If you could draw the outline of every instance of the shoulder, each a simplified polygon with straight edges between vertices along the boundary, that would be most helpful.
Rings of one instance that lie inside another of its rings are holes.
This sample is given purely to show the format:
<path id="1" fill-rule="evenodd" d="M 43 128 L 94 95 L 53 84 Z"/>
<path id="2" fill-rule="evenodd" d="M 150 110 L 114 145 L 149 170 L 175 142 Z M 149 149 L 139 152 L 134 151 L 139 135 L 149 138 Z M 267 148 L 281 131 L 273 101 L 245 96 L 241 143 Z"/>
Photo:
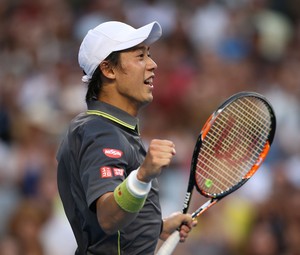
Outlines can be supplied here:
<path id="1" fill-rule="evenodd" d="M 122 127 L 121 127 L 116 123 L 104 117 L 96 115 L 90 114 L 80 114 L 72 121 L 70 133 L 74 140 L 79 140 L 82 145 L 88 145 L 92 143 L 99 146 L 109 146 L 109 145 L 117 147 L 124 147 L 127 142 L 127 133 L 123 131 Z"/>
<path id="2" fill-rule="evenodd" d="M 100 116 L 84 113 L 80 113 L 82 114 L 77 115 L 71 122 L 70 126 L 71 132 L 77 132 L 87 134 L 92 134 L 103 133 L 107 134 L 113 132 L 118 132 L 118 130 L 112 123 L 108 121 L 104 118 Z"/>

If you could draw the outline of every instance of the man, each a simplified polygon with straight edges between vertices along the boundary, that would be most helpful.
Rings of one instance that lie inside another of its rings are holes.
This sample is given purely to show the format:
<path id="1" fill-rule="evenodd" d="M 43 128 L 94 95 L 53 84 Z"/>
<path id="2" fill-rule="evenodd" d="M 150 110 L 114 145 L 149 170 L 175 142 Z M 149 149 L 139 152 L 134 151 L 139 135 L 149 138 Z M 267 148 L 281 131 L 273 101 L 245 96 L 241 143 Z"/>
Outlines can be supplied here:
<path id="1" fill-rule="evenodd" d="M 112 21 L 101 24 L 87 33 L 80 47 L 78 58 L 84 72 L 83 81 L 89 85 L 86 97 L 88 108 L 87 112 L 79 115 L 71 122 L 68 132 L 63 140 L 57 155 L 58 165 L 58 187 L 65 211 L 74 233 L 78 246 L 76 254 L 102 254 L 115 255 L 154 254 L 158 239 L 166 240 L 171 233 L 180 228 L 181 241 L 184 241 L 192 227 L 196 225 L 189 214 L 176 213 L 167 218 L 162 220 L 161 211 L 159 203 L 158 184 L 157 178 L 164 167 L 168 166 L 175 152 L 175 147 L 172 141 L 155 139 L 150 142 L 148 152 L 144 147 L 139 135 L 138 122 L 137 116 L 140 108 L 152 101 L 154 70 L 158 67 L 150 56 L 149 45 L 158 39 L 161 35 L 161 27 L 156 21 L 138 29 L 120 22 Z"/>

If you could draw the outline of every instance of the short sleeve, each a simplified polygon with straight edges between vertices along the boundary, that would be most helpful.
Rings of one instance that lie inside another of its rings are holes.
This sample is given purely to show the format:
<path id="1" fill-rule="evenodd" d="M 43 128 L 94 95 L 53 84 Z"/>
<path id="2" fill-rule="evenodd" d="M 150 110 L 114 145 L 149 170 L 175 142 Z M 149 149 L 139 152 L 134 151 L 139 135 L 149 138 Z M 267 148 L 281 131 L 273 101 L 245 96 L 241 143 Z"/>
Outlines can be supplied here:
<path id="1" fill-rule="evenodd" d="M 131 153 L 126 138 L 122 133 L 119 128 L 113 125 L 109 125 L 109 123 L 102 124 L 100 129 L 96 121 L 91 121 L 84 128 L 82 135 L 82 145 L 79 154 L 79 172 L 82 185 L 85 192 L 87 204 L 90 208 L 94 201 L 104 194 L 113 191 L 117 185 L 121 183 L 126 178 L 128 169 L 128 157 Z"/>

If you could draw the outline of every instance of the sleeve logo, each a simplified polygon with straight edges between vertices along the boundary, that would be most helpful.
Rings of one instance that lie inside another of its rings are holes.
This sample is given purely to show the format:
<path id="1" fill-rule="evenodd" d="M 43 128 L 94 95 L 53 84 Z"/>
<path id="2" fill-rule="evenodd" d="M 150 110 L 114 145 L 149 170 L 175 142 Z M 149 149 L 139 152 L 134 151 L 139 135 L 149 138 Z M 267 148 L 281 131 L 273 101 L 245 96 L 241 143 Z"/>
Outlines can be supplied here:
<path id="1" fill-rule="evenodd" d="M 118 176 L 124 176 L 124 169 L 120 168 L 113 168 L 108 166 L 104 166 L 100 168 L 100 177 L 105 179 L 106 178 L 112 178 L 113 176 L 117 177 Z"/>
<path id="2" fill-rule="evenodd" d="M 124 170 L 120 168 L 113 168 L 114 176 L 124 176 Z"/>
<path id="3" fill-rule="evenodd" d="M 101 178 L 111 178 L 113 176 L 112 169 L 109 167 L 102 167 L 101 166 L 100 171 Z"/>
<path id="4" fill-rule="evenodd" d="M 121 158 L 123 154 L 124 153 L 120 150 L 107 148 L 105 148 L 104 147 L 103 152 L 107 157 L 112 158 Z"/>

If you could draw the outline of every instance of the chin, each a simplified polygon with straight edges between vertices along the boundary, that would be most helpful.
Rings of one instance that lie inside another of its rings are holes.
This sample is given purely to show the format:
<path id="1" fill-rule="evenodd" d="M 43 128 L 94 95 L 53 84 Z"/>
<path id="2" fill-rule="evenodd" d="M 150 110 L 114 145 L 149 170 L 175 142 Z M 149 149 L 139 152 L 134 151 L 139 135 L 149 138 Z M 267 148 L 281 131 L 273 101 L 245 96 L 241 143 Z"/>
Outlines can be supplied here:
<path id="1" fill-rule="evenodd" d="M 141 103 L 141 107 L 147 106 L 149 104 L 153 101 L 153 96 L 152 96 L 148 98 L 142 102 Z"/>

